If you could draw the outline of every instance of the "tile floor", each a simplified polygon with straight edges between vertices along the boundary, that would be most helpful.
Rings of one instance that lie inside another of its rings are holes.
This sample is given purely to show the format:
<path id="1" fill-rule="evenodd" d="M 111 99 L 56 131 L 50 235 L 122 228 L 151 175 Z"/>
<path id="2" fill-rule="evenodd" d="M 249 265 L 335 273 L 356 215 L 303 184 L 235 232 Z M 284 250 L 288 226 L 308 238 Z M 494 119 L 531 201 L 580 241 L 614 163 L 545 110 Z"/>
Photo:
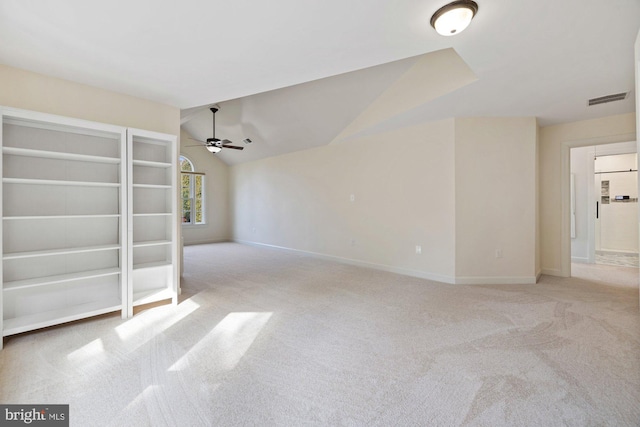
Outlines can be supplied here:
<path id="1" fill-rule="evenodd" d="M 596 251 L 596 264 L 612 265 L 632 267 L 639 267 L 639 255 L 635 254 L 601 251 Z"/>

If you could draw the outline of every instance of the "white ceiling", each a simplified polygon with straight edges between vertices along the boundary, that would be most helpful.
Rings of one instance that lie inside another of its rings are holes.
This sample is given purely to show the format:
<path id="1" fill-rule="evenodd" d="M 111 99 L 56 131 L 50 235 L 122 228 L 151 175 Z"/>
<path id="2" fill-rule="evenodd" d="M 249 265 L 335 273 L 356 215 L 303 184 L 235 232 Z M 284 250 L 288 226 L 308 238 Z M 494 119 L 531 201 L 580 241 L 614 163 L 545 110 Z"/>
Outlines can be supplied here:
<path id="1" fill-rule="evenodd" d="M 220 104 L 218 135 L 238 143 L 247 136 L 255 141 L 242 152 L 223 151 L 221 158 L 228 163 L 237 163 L 328 143 L 417 59 L 413 57 L 452 46 L 477 77 L 478 81 L 384 121 L 367 131 L 376 132 L 447 117 L 482 116 L 536 116 L 545 125 L 634 111 L 633 94 L 625 101 L 587 108 L 586 99 L 634 89 L 633 46 L 640 24 L 640 0 L 538 0 L 529 2 L 509 0 L 478 0 L 479 13 L 466 31 L 454 37 L 441 37 L 428 25 L 431 14 L 448 0 L 273 0 L 269 2 L 208 0 L 112 0 L 100 2 L 81 0 L 0 0 L 0 62 L 5 64 L 170 104 L 185 109 L 186 129 L 198 138 L 206 138 L 211 133 L 210 112 L 193 107 Z"/>

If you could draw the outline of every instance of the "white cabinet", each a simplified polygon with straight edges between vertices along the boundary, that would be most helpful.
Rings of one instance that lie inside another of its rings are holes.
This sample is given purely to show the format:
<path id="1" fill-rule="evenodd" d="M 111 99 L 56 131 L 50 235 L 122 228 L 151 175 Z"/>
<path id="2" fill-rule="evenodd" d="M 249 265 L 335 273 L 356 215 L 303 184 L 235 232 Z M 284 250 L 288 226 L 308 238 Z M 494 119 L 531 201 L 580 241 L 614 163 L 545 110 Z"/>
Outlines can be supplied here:
<path id="1" fill-rule="evenodd" d="M 2 129 L 0 140 L 2 151 L 2 184 L 0 188 L 2 204 L 2 271 L 0 301 L 0 328 L 4 336 L 119 310 L 123 318 L 130 316 L 134 305 L 170 298 L 177 303 L 177 252 L 176 138 L 172 136 L 21 110 L 0 107 Z"/>
<path id="2" fill-rule="evenodd" d="M 178 273 L 176 268 L 178 255 L 177 236 L 178 232 L 177 215 L 177 142 L 174 136 L 129 128 L 128 133 L 129 182 L 128 201 L 129 226 L 128 245 L 133 249 L 129 252 L 128 263 L 129 316 L 135 306 L 170 298 L 177 304 Z"/>

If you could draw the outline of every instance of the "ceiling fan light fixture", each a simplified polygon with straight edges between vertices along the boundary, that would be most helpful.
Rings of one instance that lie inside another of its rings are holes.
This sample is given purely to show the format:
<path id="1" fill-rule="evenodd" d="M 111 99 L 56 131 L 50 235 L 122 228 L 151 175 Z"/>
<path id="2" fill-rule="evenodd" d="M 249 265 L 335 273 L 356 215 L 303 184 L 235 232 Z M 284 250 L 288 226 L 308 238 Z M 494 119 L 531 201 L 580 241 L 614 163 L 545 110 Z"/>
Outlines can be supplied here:
<path id="1" fill-rule="evenodd" d="M 208 151 L 214 154 L 215 154 L 221 151 L 221 147 L 220 147 L 213 145 L 207 145 L 206 148 Z"/>
<path id="2" fill-rule="evenodd" d="M 477 3 L 471 0 L 457 0 L 442 7 L 435 12 L 431 18 L 430 22 L 432 27 L 440 34 L 444 36 L 451 36 L 459 33 L 466 29 L 479 9 Z"/>

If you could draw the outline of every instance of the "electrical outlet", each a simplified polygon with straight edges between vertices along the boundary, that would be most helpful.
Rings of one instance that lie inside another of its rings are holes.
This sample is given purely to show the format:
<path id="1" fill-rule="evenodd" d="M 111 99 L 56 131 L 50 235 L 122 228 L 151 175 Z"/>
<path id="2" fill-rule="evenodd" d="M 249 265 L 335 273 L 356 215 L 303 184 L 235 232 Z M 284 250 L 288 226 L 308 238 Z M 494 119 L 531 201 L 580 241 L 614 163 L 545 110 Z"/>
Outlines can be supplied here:
<path id="1" fill-rule="evenodd" d="M 503 253 L 501 249 L 496 249 L 495 253 L 495 257 L 497 258 L 501 258 L 503 257 Z"/>
<path id="2" fill-rule="evenodd" d="M 352 194 L 350 196 L 350 202 L 355 202 L 355 196 L 356 195 Z"/>
<path id="3" fill-rule="evenodd" d="M 418 254 L 422 254 L 422 250 L 421 245 L 416 245 L 415 248 L 415 253 Z"/>
<path id="4" fill-rule="evenodd" d="M 254 233 L 256 232 L 256 228 L 254 226 L 252 229 L 253 234 Z"/>

